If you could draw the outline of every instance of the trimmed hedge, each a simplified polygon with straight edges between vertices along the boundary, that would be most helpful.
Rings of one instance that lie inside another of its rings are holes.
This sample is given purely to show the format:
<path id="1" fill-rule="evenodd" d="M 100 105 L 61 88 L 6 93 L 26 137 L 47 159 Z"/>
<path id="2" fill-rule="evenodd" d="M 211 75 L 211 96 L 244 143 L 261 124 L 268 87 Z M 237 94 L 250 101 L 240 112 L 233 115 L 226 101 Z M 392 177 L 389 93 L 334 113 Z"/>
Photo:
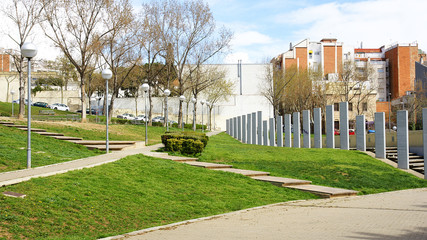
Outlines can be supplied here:
<path id="1" fill-rule="evenodd" d="M 196 124 L 196 129 L 202 129 L 202 126 L 205 131 L 207 128 L 207 126 L 206 125 Z M 191 129 L 191 130 L 193 129 L 193 125 L 191 124 L 184 124 L 184 128 L 187 129 Z M 174 123 L 173 122 L 172 127 L 177 128 L 182 128 L 182 126 L 178 126 L 178 124 L 176 123 Z"/>
<path id="2" fill-rule="evenodd" d="M 179 152 L 185 154 L 193 155 L 201 153 L 206 146 L 208 141 L 208 137 L 204 133 L 190 132 L 171 132 L 165 134 L 161 136 L 162 142 L 165 146 L 165 151 Z"/>

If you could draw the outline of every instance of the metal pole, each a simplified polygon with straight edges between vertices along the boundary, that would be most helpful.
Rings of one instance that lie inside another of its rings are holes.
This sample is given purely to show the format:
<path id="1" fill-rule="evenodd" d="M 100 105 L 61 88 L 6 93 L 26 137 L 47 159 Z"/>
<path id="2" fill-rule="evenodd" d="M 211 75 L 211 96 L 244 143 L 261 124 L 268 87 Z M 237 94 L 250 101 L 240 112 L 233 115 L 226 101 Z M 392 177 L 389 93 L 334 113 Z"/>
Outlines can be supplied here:
<path id="1" fill-rule="evenodd" d="M 215 107 L 213 107 L 213 114 L 214 124 L 213 125 L 215 131 Z"/>
<path id="2" fill-rule="evenodd" d="M 193 131 L 196 131 L 196 126 L 195 117 L 196 111 L 195 113 L 196 102 L 194 102 L 193 107 Z"/>
<path id="3" fill-rule="evenodd" d="M 148 122 L 147 115 L 147 92 L 149 91 L 145 91 L 145 116 L 146 114 L 145 121 L 145 146 L 149 145 L 148 144 L 148 138 L 147 123 Z"/>
<path id="4" fill-rule="evenodd" d="M 14 95 L 13 93 L 12 96 L 12 118 L 14 115 L 14 101 L 13 103 L 14 99 L 13 97 Z"/>
<path id="5" fill-rule="evenodd" d="M 106 100 L 106 118 L 106 153 L 109 153 L 109 123 L 108 119 L 109 113 L 108 107 L 109 109 L 108 98 L 108 79 L 106 79 L 106 92 L 105 96 Z"/>
<path id="6" fill-rule="evenodd" d="M 202 133 L 204 131 L 203 122 L 203 102 L 202 104 L 201 110 L 202 116 L 202 123 L 201 121 L 202 129 Z"/>
<path id="7" fill-rule="evenodd" d="M 28 64 L 27 68 L 28 76 L 28 84 L 27 95 L 28 100 L 27 115 L 27 168 L 31 168 L 31 58 L 28 58 Z M 25 105 L 25 101 L 24 99 L 24 103 Z"/>
<path id="8" fill-rule="evenodd" d="M 389 119 L 389 125 L 388 123 L 389 127 L 389 133 L 391 130 L 391 93 L 388 93 L 389 101 L 389 111 L 388 115 Z"/>
<path id="9" fill-rule="evenodd" d="M 166 124 L 167 129 L 165 130 L 169 131 L 169 127 L 168 116 L 168 96 L 166 96 L 165 106 L 166 110 L 165 108 L 165 116 L 166 114 L 165 118 Z"/>

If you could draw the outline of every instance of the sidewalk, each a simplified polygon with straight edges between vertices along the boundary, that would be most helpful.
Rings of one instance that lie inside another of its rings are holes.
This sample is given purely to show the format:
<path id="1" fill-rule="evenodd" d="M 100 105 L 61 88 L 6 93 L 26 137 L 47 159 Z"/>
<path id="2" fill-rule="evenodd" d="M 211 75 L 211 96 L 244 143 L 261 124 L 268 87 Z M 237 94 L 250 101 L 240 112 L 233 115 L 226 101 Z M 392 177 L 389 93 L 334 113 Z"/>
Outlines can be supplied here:
<path id="1" fill-rule="evenodd" d="M 427 239 L 427 188 L 423 188 L 345 198 L 340 198 L 300 201 L 276 204 L 239 211 L 225 214 L 158 227 L 148 229 L 105 239 L 140 239 L 155 240 L 160 239 L 164 240 L 233 239 L 334 239 L 409 239 L 413 240 L 420 239 Z"/>

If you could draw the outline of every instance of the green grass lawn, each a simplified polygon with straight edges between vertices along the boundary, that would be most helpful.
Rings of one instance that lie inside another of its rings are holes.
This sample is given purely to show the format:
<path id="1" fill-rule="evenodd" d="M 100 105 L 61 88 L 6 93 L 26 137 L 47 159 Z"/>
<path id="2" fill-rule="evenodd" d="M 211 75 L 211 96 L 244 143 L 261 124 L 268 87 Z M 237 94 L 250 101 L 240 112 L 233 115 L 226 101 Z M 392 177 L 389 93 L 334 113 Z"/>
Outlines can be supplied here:
<path id="1" fill-rule="evenodd" d="M 92 151 L 83 146 L 65 141 L 55 139 L 50 137 L 42 136 L 33 132 L 31 136 L 32 140 L 31 142 L 32 158 L 32 167 L 36 167 L 53 164 L 66 161 L 97 155 L 101 153 L 100 151 Z M 25 131 L 0 125 L 0 172 L 11 171 L 26 168 L 27 154 L 27 132 Z"/>
<path id="2" fill-rule="evenodd" d="M 313 195 L 299 191 L 276 187 L 268 183 L 253 180 L 244 176 L 194 167 L 180 163 L 138 155 L 134 155 L 109 164 L 44 178 L 39 178 L 15 185 L 2 188 L 2 191 L 12 191 L 26 194 L 27 198 L 21 199 L 0 196 L 0 237 L 22 239 L 92 239 L 125 233 L 145 228 L 161 225 L 263 205 L 291 200 L 317 198 Z"/>
<path id="3" fill-rule="evenodd" d="M 199 159 L 202 161 L 231 164 L 236 168 L 252 170 L 268 171 L 274 176 L 288 177 L 307 180 L 311 180 L 315 184 L 327 186 L 357 190 L 362 194 L 367 194 L 398 190 L 412 188 L 427 187 L 427 181 L 392 167 L 361 152 L 335 149 L 309 149 L 283 148 L 243 144 L 224 133 L 211 137 L 206 148 Z"/>

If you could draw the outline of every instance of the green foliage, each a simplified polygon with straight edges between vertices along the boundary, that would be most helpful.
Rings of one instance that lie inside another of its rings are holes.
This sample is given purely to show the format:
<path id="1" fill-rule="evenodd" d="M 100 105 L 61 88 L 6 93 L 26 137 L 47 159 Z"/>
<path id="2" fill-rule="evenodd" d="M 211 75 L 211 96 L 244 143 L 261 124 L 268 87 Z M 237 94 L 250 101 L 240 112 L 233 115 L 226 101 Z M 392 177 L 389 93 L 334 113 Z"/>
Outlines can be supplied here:
<path id="1" fill-rule="evenodd" d="M 162 142 L 165 146 L 165 151 L 178 152 L 188 155 L 195 155 L 201 153 L 206 146 L 209 138 L 204 133 L 190 132 L 170 132 L 172 133 L 167 133 L 161 136 Z"/>
<path id="2" fill-rule="evenodd" d="M 208 126 L 204 125 L 196 124 L 196 129 L 202 129 L 202 126 L 206 131 L 207 127 Z M 193 125 L 191 124 L 184 124 L 184 128 L 187 129 L 191 129 L 191 130 L 193 129 Z M 172 126 L 173 127 L 178 128 L 182 128 L 177 126 L 179 125 L 177 123 L 173 123 Z"/>
<path id="3" fill-rule="evenodd" d="M 161 122 L 152 122 L 152 126 L 154 127 L 154 126 L 158 127 L 162 127 L 163 125 L 163 123 Z"/>

